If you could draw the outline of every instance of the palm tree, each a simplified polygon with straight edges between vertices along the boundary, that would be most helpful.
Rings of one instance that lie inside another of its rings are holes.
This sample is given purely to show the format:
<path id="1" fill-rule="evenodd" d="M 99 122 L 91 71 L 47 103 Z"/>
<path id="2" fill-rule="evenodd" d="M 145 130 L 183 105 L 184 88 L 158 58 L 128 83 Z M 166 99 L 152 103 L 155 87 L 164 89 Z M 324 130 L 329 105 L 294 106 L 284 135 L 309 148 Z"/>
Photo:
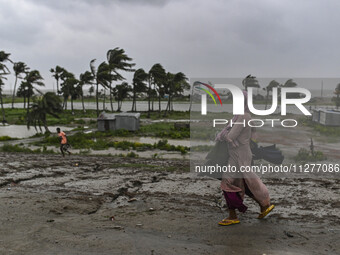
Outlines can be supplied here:
<path id="1" fill-rule="evenodd" d="M 116 86 L 113 90 L 113 94 L 118 104 L 118 108 L 117 110 L 118 112 L 121 111 L 121 108 L 123 100 L 127 98 L 129 95 L 129 91 L 130 93 L 131 89 L 127 82 L 123 82 L 122 84 Z"/>
<path id="2" fill-rule="evenodd" d="M 94 93 L 94 86 L 91 86 L 88 91 L 90 95 L 90 97 L 92 97 L 92 93 Z"/>
<path id="3" fill-rule="evenodd" d="M 65 111 L 67 108 L 67 101 L 70 96 L 71 98 L 71 111 L 73 115 L 74 113 L 73 104 L 73 100 L 74 100 L 80 95 L 79 88 L 77 88 L 77 86 L 79 83 L 80 82 L 76 79 L 74 74 L 65 70 L 62 75 L 61 78 L 63 81 L 63 83 L 61 85 L 61 91 L 63 95 L 64 98 L 63 107 L 65 107 Z"/>
<path id="4" fill-rule="evenodd" d="M 263 89 L 266 90 L 267 93 L 266 98 L 265 111 L 267 108 L 269 97 L 270 92 L 272 92 L 273 88 L 278 87 L 280 87 L 280 85 L 276 80 L 272 80 L 265 89 L 264 87 Z"/>
<path id="5" fill-rule="evenodd" d="M 161 113 L 161 98 L 163 98 L 165 93 L 164 84 L 166 81 L 166 72 L 162 65 L 159 63 L 157 63 L 153 65 L 149 72 L 149 73 L 152 77 L 152 79 L 156 92 L 158 96 L 159 106 L 159 117 Z"/>
<path id="6" fill-rule="evenodd" d="M 281 86 L 284 87 L 297 87 L 298 86 L 296 82 L 294 81 L 292 80 L 294 79 L 289 79 Z"/>
<path id="7" fill-rule="evenodd" d="M 3 99 L 2 88 L 4 85 L 4 81 L 2 80 L 8 79 L 3 76 L 10 74 L 10 72 L 8 68 L 4 63 L 7 62 L 7 61 L 12 63 L 13 62 L 9 59 L 10 53 L 7 53 L 3 51 L 0 51 L 0 98 L 2 111 L 3 119 L 2 123 L 6 123 L 5 112 L 3 106 Z"/>
<path id="8" fill-rule="evenodd" d="M 33 94 L 33 91 L 34 89 L 40 92 L 41 93 L 40 91 L 33 87 L 35 86 L 33 85 L 44 86 L 44 84 L 42 81 L 43 79 L 38 70 L 34 70 L 27 73 L 24 81 L 24 85 L 27 91 L 27 114 L 28 116 L 30 105 L 30 98 Z"/>
<path id="9" fill-rule="evenodd" d="M 260 87 L 259 83 L 255 76 L 252 76 L 250 73 L 244 80 L 243 78 L 242 84 L 245 88 L 246 90 L 249 87 L 261 88 Z"/>
<path id="10" fill-rule="evenodd" d="M 2 112 L 2 122 L 3 124 L 7 122 L 6 120 L 5 113 L 3 105 L 3 99 L 2 92 L 4 84 L 3 79 L 7 79 L 5 77 L 1 77 L 0 75 L 0 100 Z"/>
<path id="11" fill-rule="evenodd" d="M 138 93 L 140 93 L 145 92 L 146 88 L 145 80 L 146 82 L 148 75 L 145 71 L 143 71 L 145 70 L 141 68 L 137 70 L 136 70 L 134 74 L 132 85 L 132 97 L 133 101 L 132 103 L 132 107 L 131 111 L 135 112 L 136 110 L 137 112 L 136 103 L 136 98 Z"/>
<path id="12" fill-rule="evenodd" d="M 10 60 L 9 56 L 12 54 L 8 53 L 4 52 L 5 51 L 0 51 L 0 75 L 3 75 L 10 74 L 10 70 L 8 68 L 4 63 L 7 62 L 9 62 L 14 63 Z"/>
<path id="13" fill-rule="evenodd" d="M 187 78 L 182 72 L 179 72 L 175 74 L 168 72 L 166 76 L 165 89 L 165 91 L 168 95 L 168 103 L 164 113 L 164 117 L 168 113 L 166 112 L 171 110 L 172 96 L 177 93 L 179 93 L 176 91 L 182 91 L 184 87 L 185 88 L 189 86 L 187 82 L 188 79 Z"/>
<path id="14" fill-rule="evenodd" d="M 52 67 L 50 70 L 51 74 L 52 73 L 54 74 L 52 75 L 56 80 L 57 90 L 57 94 L 58 94 L 62 93 L 59 90 L 59 81 L 61 78 L 63 74 L 66 70 L 64 68 L 57 65 L 54 69 Z"/>
<path id="15" fill-rule="evenodd" d="M 46 115 L 50 115 L 56 118 L 60 118 L 58 114 L 62 112 L 62 106 L 60 98 L 54 93 L 52 92 L 48 92 L 43 95 L 41 99 L 36 100 L 32 105 L 31 109 L 27 117 L 27 127 L 29 128 L 33 125 L 37 131 L 37 125 L 42 133 L 42 129 L 41 127 L 42 125 L 45 129 L 45 133 L 46 132 L 50 133 L 49 128 L 48 130 Z"/>
<path id="16" fill-rule="evenodd" d="M 99 65 L 97 69 L 96 69 L 94 65 L 95 59 L 93 59 L 92 61 L 91 59 L 90 65 L 91 71 L 95 81 L 96 87 L 96 104 L 97 116 L 99 116 L 99 85 L 100 85 L 104 88 L 110 88 L 110 82 L 112 79 L 111 69 L 109 65 L 105 62 L 103 62 Z"/>
<path id="17" fill-rule="evenodd" d="M 89 71 L 83 72 L 85 73 L 80 74 L 79 79 L 79 83 L 82 101 L 82 106 L 84 114 L 86 112 L 84 104 L 84 100 L 83 87 L 85 85 L 89 85 L 93 84 L 93 80 L 94 78 L 91 72 Z M 90 87 L 93 89 L 93 86 Z M 91 96 L 91 91 L 90 94 Z"/>
<path id="18" fill-rule="evenodd" d="M 293 79 L 289 79 L 280 87 L 283 88 L 288 88 L 297 87 L 298 85 Z M 300 97 L 300 93 L 297 93 L 291 92 L 286 94 L 287 98 L 298 98 Z"/>
<path id="19" fill-rule="evenodd" d="M 15 76 L 15 82 L 13 91 L 12 102 L 12 110 L 14 107 L 14 100 L 16 92 L 16 87 L 18 78 L 22 79 L 23 78 L 19 75 L 26 73 L 29 69 L 25 63 L 21 62 L 16 62 L 15 64 L 14 62 L 13 68 Z"/>
<path id="20" fill-rule="evenodd" d="M 340 82 L 336 87 L 334 93 L 336 96 L 335 102 L 337 110 L 340 105 Z"/>
<path id="21" fill-rule="evenodd" d="M 135 66 L 135 63 L 131 63 L 132 59 L 132 58 L 128 57 L 124 49 L 119 49 L 121 48 L 117 47 L 116 48 L 108 50 L 107 55 L 107 61 L 110 67 L 110 68 L 112 75 L 112 79 L 110 80 L 109 87 L 110 97 L 111 111 L 113 111 L 112 92 L 112 81 L 121 81 L 125 79 L 119 72 L 120 71 L 132 72 L 135 71 L 132 66 Z"/>

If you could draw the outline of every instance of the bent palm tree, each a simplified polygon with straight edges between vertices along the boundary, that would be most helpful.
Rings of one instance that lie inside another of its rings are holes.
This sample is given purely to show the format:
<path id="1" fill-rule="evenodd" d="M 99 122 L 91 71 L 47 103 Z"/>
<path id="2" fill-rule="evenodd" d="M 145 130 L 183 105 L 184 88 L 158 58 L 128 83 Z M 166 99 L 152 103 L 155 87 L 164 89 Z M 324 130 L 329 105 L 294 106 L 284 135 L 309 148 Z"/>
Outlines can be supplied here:
<path id="1" fill-rule="evenodd" d="M 105 62 L 103 62 L 99 65 L 97 69 L 96 69 L 94 65 L 95 59 L 93 59 L 92 61 L 91 59 L 90 65 L 91 71 L 95 81 L 96 87 L 96 106 L 97 116 L 99 116 L 99 85 L 100 85 L 104 88 L 109 88 L 110 84 L 110 82 L 112 79 L 111 69 L 109 65 Z"/>
<path id="2" fill-rule="evenodd" d="M 4 84 L 3 79 L 5 79 L 5 77 L 1 77 L 0 75 L 0 99 L 2 114 L 2 122 L 3 124 L 7 122 L 6 120 L 5 113 L 3 105 L 3 99 L 2 92 Z"/>
<path id="3" fill-rule="evenodd" d="M 132 110 L 133 112 L 137 111 L 136 104 L 136 98 L 138 93 L 140 93 L 145 92 L 146 88 L 146 86 L 145 82 L 148 76 L 148 74 L 141 68 L 137 70 L 136 70 L 134 74 L 132 85 L 132 97 L 133 99 L 131 112 Z"/>
<path id="4" fill-rule="evenodd" d="M 115 100 L 116 100 L 118 104 L 118 108 L 117 111 L 120 112 L 121 110 L 122 104 L 124 99 L 126 99 L 129 95 L 129 91 L 130 93 L 131 89 L 127 82 L 123 82 L 122 84 L 116 86 L 113 91 L 113 95 L 115 96 Z"/>
<path id="5" fill-rule="evenodd" d="M 39 90 L 34 87 L 34 85 L 43 86 L 44 86 L 44 83 L 42 81 L 43 79 L 38 70 L 34 70 L 27 73 L 25 78 L 24 83 L 27 93 L 27 116 L 29 112 L 30 103 L 30 99 L 33 94 L 33 91 L 34 89 L 41 93 Z"/>
<path id="6" fill-rule="evenodd" d="M 117 47 L 116 48 L 108 50 L 107 55 L 107 61 L 109 65 L 112 74 L 111 78 L 109 85 L 111 111 L 113 111 L 112 92 L 112 81 L 121 81 L 126 79 L 118 72 L 121 71 L 131 72 L 135 71 L 132 66 L 135 66 L 135 63 L 130 63 L 133 59 L 127 56 L 127 55 L 124 50 L 125 49 L 119 49 L 121 48 Z"/>
<path id="7" fill-rule="evenodd" d="M 158 95 L 159 107 L 159 117 L 161 113 L 161 98 L 164 97 L 165 91 L 164 84 L 166 81 L 166 74 L 165 70 L 161 64 L 157 63 L 158 64 L 154 64 L 150 70 L 149 73 L 152 77 L 152 81 L 156 91 Z M 152 95 L 149 95 L 149 99 L 150 97 Z"/>
<path id="8" fill-rule="evenodd" d="M 2 112 L 3 117 L 3 121 L 1 122 L 5 123 L 7 122 L 5 116 L 5 112 L 3 106 L 3 99 L 2 88 L 4 85 L 4 81 L 2 80 L 8 79 L 4 76 L 10 74 L 10 72 L 8 68 L 4 63 L 7 62 L 7 61 L 12 63 L 13 62 L 9 59 L 10 53 L 7 53 L 3 51 L 0 51 L 0 96 Z"/>
<path id="9" fill-rule="evenodd" d="M 276 80 L 272 80 L 264 90 L 266 90 L 266 98 L 265 111 L 267 108 L 269 97 L 270 92 L 272 92 L 273 88 L 278 87 L 280 87 L 280 85 Z"/>
<path id="10" fill-rule="evenodd" d="M 61 78 L 63 74 L 66 70 L 64 68 L 57 65 L 54 69 L 52 67 L 50 70 L 51 74 L 52 73 L 54 74 L 52 75 L 56 80 L 57 90 L 57 94 L 58 94 L 62 93 L 59 90 L 59 81 Z"/>
<path id="11" fill-rule="evenodd" d="M 51 92 L 46 92 L 41 99 L 39 99 L 33 103 L 30 111 L 27 117 L 27 126 L 29 129 L 32 125 L 35 127 L 36 131 L 38 126 L 40 130 L 42 133 L 42 129 L 41 126 L 45 127 L 45 132 L 51 133 L 50 132 L 47 125 L 47 115 L 50 115 L 56 118 L 60 118 L 58 114 L 62 112 L 62 104 L 60 99 L 55 93 Z"/>
<path id="12" fill-rule="evenodd" d="M 165 91 L 168 95 L 168 103 L 164 113 L 164 118 L 166 115 L 168 113 L 166 112 L 171 110 L 172 96 L 182 90 L 186 87 L 189 86 L 187 82 L 187 77 L 181 72 L 179 72 L 175 74 L 168 72 L 166 76 L 165 89 Z"/>
<path id="13" fill-rule="evenodd" d="M 15 64 L 14 62 L 13 68 L 15 76 L 15 80 L 13 92 L 12 99 L 12 110 L 14 107 L 14 98 L 15 98 L 17 82 L 18 78 L 22 79 L 23 78 L 19 75 L 26 73 L 29 69 L 25 63 L 21 62 L 16 62 Z"/>
<path id="14" fill-rule="evenodd" d="M 82 104 L 83 111 L 84 113 L 86 112 L 84 104 L 84 100 L 83 87 L 86 85 L 91 85 L 93 84 L 93 80 L 94 78 L 91 72 L 87 71 L 81 74 L 80 74 L 79 78 L 80 94 L 81 92 Z"/>

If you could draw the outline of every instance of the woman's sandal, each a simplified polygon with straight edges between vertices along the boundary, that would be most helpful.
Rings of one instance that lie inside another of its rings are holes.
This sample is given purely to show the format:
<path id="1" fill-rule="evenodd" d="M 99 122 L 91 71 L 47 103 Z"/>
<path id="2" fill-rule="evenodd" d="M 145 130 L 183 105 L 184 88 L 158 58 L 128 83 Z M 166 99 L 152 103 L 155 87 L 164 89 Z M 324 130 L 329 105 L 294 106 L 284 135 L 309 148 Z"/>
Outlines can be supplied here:
<path id="1" fill-rule="evenodd" d="M 226 226 L 240 223 L 241 222 L 237 219 L 223 219 L 223 220 L 218 223 L 218 224 L 222 226 Z"/>
<path id="2" fill-rule="evenodd" d="M 258 219 L 262 219 L 266 216 L 274 209 L 275 205 L 270 205 L 266 210 L 262 212 L 258 215 Z"/>

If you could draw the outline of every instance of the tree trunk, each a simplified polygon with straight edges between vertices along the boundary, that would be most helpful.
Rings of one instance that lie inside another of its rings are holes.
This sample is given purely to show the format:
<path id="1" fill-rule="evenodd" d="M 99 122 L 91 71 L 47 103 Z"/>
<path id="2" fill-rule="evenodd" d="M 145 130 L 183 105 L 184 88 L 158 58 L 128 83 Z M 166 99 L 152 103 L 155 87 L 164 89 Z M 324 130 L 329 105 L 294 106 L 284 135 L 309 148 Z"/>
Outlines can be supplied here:
<path id="1" fill-rule="evenodd" d="M 57 93 L 55 94 L 59 95 L 60 94 L 59 91 L 59 83 L 58 79 L 56 79 L 57 91 Z"/>
<path id="2" fill-rule="evenodd" d="M 110 99 L 111 111 L 113 112 L 114 111 L 113 108 L 113 102 L 112 89 L 110 85 Z"/>
<path id="3" fill-rule="evenodd" d="M 29 108 L 30 100 L 30 96 L 28 96 L 27 99 L 27 118 L 29 114 Z"/>
<path id="4" fill-rule="evenodd" d="M 147 117 L 150 118 L 150 107 L 151 93 L 151 81 L 149 77 L 149 82 L 148 97 L 148 113 Z"/>
<path id="5" fill-rule="evenodd" d="M 67 97 L 64 97 L 63 107 L 66 111 L 67 109 Z"/>
<path id="6" fill-rule="evenodd" d="M 120 102 L 121 101 L 117 100 L 117 112 L 120 112 Z"/>
<path id="7" fill-rule="evenodd" d="M 170 107 L 171 97 L 169 93 L 169 96 L 167 106 L 166 108 L 163 116 L 166 117 L 168 109 L 170 112 Z"/>
<path id="8" fill-rule="evenodd" d="M 266 98 L 265 111 L 267 108 L 269 97 L 269 92 L 267 88 L 267 94 Z"/>
<path id="9" fill-rule="evenodd" d="M 131 111 L 134 112 L 136 111 L 136 93 L 134 89 L 133 91 L 133 98 L 132 107 Z"/>
<path id="10" fill-rule="evenodd" d="M 106 95 L 106 91 L 104 88 L 103 101 L 103 111 L 105 111 L 105 103 Z"/>
<path id="11" fill-rule="evenodd" d="M 190 96 L 190 101 L 189 114 L 191 112 L 193 99 L 193 93 L 194 85 L 192 85 L 192 88 Z"/>
<path id="12" fill-rule="evenodd" d="M 99 100 L 98 102 L 99 96 L 99 85 L 97 81 L 96 86 L 96 106 L 97 118 L 99 115 Z"/>
<path id="13" fill-rule="evenodd" d="M 17 74 L 15 77 L 15 82 L 13 91 L 12 102 L 12 109 L 14 109 L 14 101 L 16 88 L 17 82 Z"/>
<path id="14" fill-rule="evenodd" d="M 161 115 L 161 96 L 159 93 L 159 118 Z"/>
<path id="15" fill-rule="evenodd" d="M 5 113 L 3 105 L 3 99 L 2 92 L 0 92 L 1 107 L 2 111 L 2 115 L 3 119 L 2 122 L 3 124 L 7 122 L 6 120 Z"/>
<path id="16" fill-rule="evenodd" d="M 71 111 L 72 115 L 74 115 L 73 102 L 73 98 L 71 96 Z"/>
<path id="17" fill-rule="evenodd" d="M 46 117 L 43 121 L 43 124 L 45 129 L 45 133 L 51 133 L 49 129 L 48 128 L 46 120 Z"/>
<path id="18" fill-rule="evenodd" d="M 24 109 L 26 109 L 26 96 L 24 96 Z"/>
<path id="19" fill-rule="evenodd" d="M 84 104 L 84 98 L 83 91 L 81 96 L 82 98 L 82 103 L 83 113 L 85 113 L 86 112 Z"/>

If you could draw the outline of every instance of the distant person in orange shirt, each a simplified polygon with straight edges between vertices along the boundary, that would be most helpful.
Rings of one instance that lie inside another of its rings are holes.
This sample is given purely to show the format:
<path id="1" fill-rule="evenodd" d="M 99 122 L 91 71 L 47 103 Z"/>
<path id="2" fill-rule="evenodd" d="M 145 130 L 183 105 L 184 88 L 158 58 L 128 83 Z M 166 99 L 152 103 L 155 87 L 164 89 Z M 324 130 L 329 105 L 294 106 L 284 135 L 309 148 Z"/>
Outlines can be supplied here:
<path id="1" fill-rule="evenodd" d="M 70 146 L 68 143 L 66 135 L 64 132 L 59 129 L 61 128 L 57 128 L 57 131 L 60 142 L 60 150 L 64 158 L 65 154 L 66 151 L 70 156 L 71 154 L 72 153 L 68 150 Z"/>

